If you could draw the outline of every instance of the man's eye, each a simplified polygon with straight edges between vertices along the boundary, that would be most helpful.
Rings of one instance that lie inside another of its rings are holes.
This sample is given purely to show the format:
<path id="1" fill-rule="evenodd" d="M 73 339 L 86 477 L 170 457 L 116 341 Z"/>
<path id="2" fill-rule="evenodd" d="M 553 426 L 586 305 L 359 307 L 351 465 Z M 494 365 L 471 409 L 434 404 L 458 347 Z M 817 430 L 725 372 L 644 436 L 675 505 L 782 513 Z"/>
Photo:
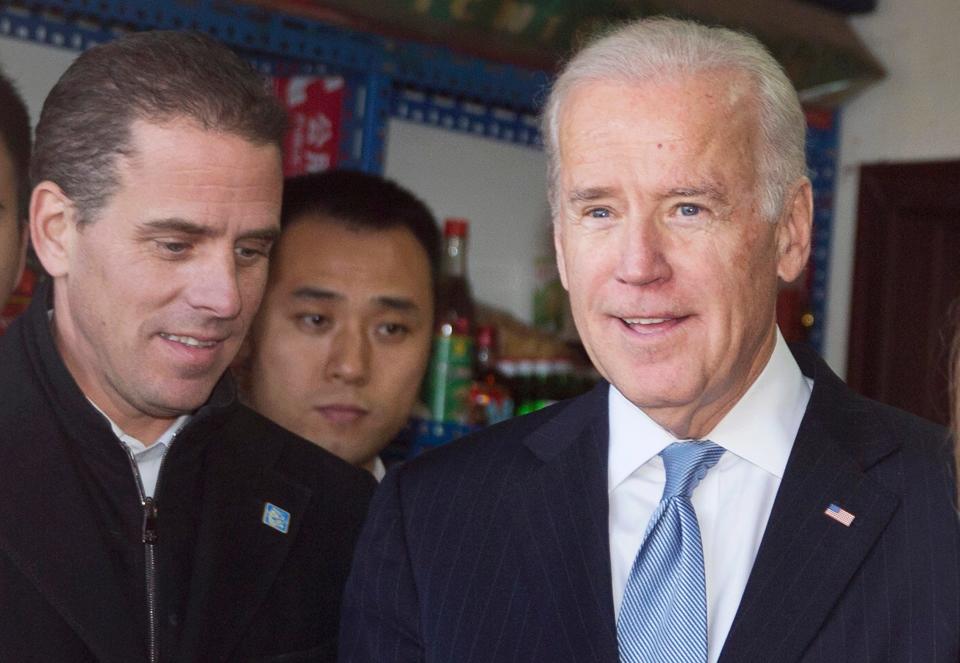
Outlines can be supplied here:
<path id="1" fill-rule="evenodd" d="M 409 328 L 406 325 L 398 323 L 384 323 L 378 326 L 377 330 L 380 335 L 391 337 L 400 337 L 405 335 L 409 332 Z"/>
<path id="2" fill-rule="evenodd" d="M 299 317 L 301 324 L 310 329 L 321 329 L 326 327 L 329 323 L 329 319 L 327 316 L 320 314 L 309 314 L 307 315 L 303 315 Z"/>
<path id="3" fill-rule="evenodd" d="M 157 244 L 164 252 L 172 254 L 180 254 L 184 253 L 189 249 L 190 245 L 184 242 L 166 241 L 158 240 Z"/>
<path id="4" fill-rule="evenodd" d="M 702 209 L 698 205 L 692 204 L 682 204 L 678 206 L 678 210 L 681 216 L 690 217 L 698 215 Z"/>
<path id="5" fill-rule="evenodd" d="M 235 248 L 235 251 L 238 257 L 245 260 L 252 260 L 267 254 L 262 250 L 249 247 L 244 247 L 240 246 Z"/>
<path id="6" fill-rule="evenodd" d="M 605 208 L 596 208 L 587 211 L 587 215 L 593 218 L 608 218 L 610 215 L 610 211 Z"/>

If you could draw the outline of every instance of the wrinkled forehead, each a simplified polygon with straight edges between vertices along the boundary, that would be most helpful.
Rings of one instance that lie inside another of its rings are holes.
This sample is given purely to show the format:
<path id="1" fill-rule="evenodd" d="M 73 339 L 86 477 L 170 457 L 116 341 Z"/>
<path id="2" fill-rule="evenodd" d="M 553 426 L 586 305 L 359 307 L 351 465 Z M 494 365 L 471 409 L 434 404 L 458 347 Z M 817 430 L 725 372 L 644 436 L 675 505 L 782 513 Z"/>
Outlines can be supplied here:
<path id="1" fill-rule="evenodd" d="M 571 168 L 616 161 L 625 166 L 645 164 L 647 169 L 668 167 L 726 169 L 735 165 L 748 171 L 756 170 L 760 135 L 756 100 L 746 79 L 730 72 L 712 72 L 631 83 L 613 80 L 600 80 L 582 84 L 572 90 L 560 116 L 558 152 L 561 181 Z"/>
<path id="2" fill-rule="evenodd" d="M 675 121 L 693 125 L 712 125 L 716 128 L 734 125 L 756 130 L 759 121 L 757 97 L 754 83 L 746 73 L 728 68 L 715 68 L 635 80 L 615 77 L 584 79 L 573 84 L 565 95 L 558 112 L 560 146 L 562 150 L 564 133 L 612 105 L 622 103 L 625 99 L 633 101 L 638 116 L 650 107 L 661 110 L 662 121 Z M 646 114 L 647 121 L 653 118 Z"/>

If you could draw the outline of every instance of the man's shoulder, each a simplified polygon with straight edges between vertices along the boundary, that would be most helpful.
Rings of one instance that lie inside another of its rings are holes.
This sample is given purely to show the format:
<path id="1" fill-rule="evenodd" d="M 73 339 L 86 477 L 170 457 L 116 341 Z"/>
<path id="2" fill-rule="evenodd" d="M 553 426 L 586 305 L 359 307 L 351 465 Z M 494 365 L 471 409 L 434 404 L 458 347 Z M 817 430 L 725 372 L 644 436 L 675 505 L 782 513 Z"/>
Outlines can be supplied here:
<path id="1" fill-rule="evenodd" d="M 877 401 L 857 393 L 832 374 L 818 376 L 815 381 L 808 413 L 824 421 L 831 421 L 857 437 L 864 436 L 875 439 L 896 439 L 913 441 L 914 448 L 936 448 L 939 452 L 949 434 L 945 427 L 899 408 Z"/>
<path id="2" fill-rule="evenodd" d="M 369 473 L 350 464 L 329 452 L 291 432 L 246 406 L 237 403 L 232 409 L 225 426 L 231 449 L 230 453 L 238 455 L 235 460 L 244 464 L 270 468 L 291 480 L 324 493 L 347 495 L 354 493 L 367 499 L 375 487 L 375 483 Z"/>
<path id="3" fill-rule="evenodd" d="M 451 443 L 430 451 L 396 468 L 405 481 L 424 482 L 461 483 L 465 480 L 477 482 L 502 482 L 542 465 L 543 459 L 578 437 L 582 429 L 598 416 L 606 417 L 605 382 L 603 386 L 583 395 L 551 405 L 536 412 L 513 418 L 470 434 Z"/>
<path id="4" fill-rule="evenodd" d="M 952 511 L 955 488 L 953 444 L 948 430 L 943 426 L 900 409 L 871 399 L 853 391 L 821 362 L 814 376 L 814 387 L 798 440 L 803 439 L 806 444 L 812 443 L 811 436 L 824 437 L 843 450 L 871 476 L 893 493 L 905 498 L 909 495 L 929 496 L 936 492 L 948 512 Z"/>
<path id="5" fill-rule="evenodd" d="M 898 408 L 871 399 L 856 392 L 843 382 L 815 352 L 803 346 L 790 346 L 804 375 L 813 380 L 813 389 L 807 412 L 808 416 L 835 426 L 842 432 L 882 438 L 905 437 L 937 443 L 941 443 L 947 434 L 944 427 Z"/>

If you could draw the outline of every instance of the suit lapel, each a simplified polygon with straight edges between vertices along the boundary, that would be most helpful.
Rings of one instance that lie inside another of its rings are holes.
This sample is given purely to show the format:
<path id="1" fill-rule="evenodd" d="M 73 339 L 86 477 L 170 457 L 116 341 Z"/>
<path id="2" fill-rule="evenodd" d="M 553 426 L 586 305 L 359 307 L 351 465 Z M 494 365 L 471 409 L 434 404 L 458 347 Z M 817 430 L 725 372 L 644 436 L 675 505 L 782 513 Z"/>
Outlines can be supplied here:
<path id="1" fill-rule="evenodd" d="M 582 399 L 571 404 L 554 419 L 535 431 L 525 442 L 541 463 L 518 487 L 514 515 L 525 563 L 544 590 L 546 599 L 538 609 L 553 611 L 560 623 L 556 637 L 565 639 L 573 661 L 617 661 L 617 650 L 613 611 L 608 533 L 608 500 L 606 490 L 607 416 L 606 399 L 608 385 L 604 383 Z"/>
<path id="2" fill-rule="evenodd" d="M 191 629 L 185 633 L 181 654 L 185 659 L 200 655 L 209 660 L 227 660 L 245 633 L 272 586 L 297 536 L 312 494 L 309 488 L 290 480 L 274 469 L 272 460 L 281 452 L 278 444 L 264 440 L 252 440 L 258 447 L 256 454 L 249 456 L 236 447 L 224 450 L 223 446 L 214 453 L 232 453 L 234 457 L 210 465 L 216 468 L 207 479 L 208 494 L 205 498 L 204 515 L 198 542 L 187 622 Z M 263 522 L 267 504 L 280 516 L 271 527 Z M 289 516 L 287 531 L 282 533 L 284 512 Z"/>
<path id="3" fill-rule="evenodd" d="M 119 662 L 142 660 L 146 655 L 146 644 L 133 628 L 137 622 L 127 615 L 122 591 L 104 541 L 102 528 L 77 477 L 77 473 L 55 429 L 24 436 L 22 448 L 6 444 L 0 462 L 5 477 L 0 484 L 0 548 L 65 620 L 100 662 Z M 32 440 L 53 440 L 48 444 L 35 444 Z"/>
<path id="4" fill-rule="evenodd" d="M 870 424 L 860 413 L 859 400 L 817 359 L 814 390 L 789 460 L 743 597 L 719 661 L 774 661 L 789 663 L 799 660 L 897 509 L 899 499 L 869 477 L 865 470 L 896 449 L 896 443 L 886 443 L 883 431 L 870 431 Z M 856 516 L 849 528 L 825 515 L 823 511 L 833 502 Z"/>

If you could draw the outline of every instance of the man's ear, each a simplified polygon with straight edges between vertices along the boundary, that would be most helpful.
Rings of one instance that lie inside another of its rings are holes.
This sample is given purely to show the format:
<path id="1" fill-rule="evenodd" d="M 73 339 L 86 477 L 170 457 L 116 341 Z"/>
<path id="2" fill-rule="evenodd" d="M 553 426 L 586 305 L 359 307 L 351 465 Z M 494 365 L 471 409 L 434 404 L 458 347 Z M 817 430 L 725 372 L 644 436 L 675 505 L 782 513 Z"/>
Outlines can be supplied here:
<path id="1" fill-rule="evenodd" d="M 799 277 L 807 263 L 810 251 L 813 215 L 812 186 L 809 178 L 803 177 L 791 190 L 785 203 L 782 216 L 777 224 L 778 274 L 783 281 L 789 283 Z"/>
<path id="2" fill-rule="evenodd" d="M 22 277 L 25 266 L 30 234 L 28 225 L 25 225 L 20 228 L 20 241 L 18 267 L 17 266 L 16 277 L 14 283 L 18 285 Z"/>
<path id="3" fill-rule="evenodd" d="M 33 189 L 30 204 L 30 235 L 36 255 L 49 275 L 54 278 L 65 275 L 68 270 L 78 222 L 76 208 L 72 201 L 57 184 L 50 181 L 43 181 Z"/>

